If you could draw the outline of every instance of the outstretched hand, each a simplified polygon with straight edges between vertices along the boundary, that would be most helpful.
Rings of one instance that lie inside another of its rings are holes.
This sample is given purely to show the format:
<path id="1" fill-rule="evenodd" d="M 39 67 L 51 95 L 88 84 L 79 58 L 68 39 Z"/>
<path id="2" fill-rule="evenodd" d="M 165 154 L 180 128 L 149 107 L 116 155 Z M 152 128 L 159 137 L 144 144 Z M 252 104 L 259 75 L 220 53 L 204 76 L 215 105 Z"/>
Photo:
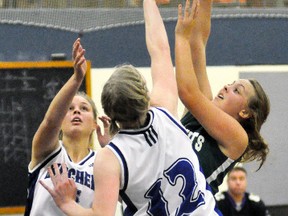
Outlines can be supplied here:
<path id="1" fill-rule="evenodd" d="M 55 175 L 50 167 L 48 168 L 48 172 L 52 181 L 54 188 L 50 188 L 47 184 L 45 184 L 43 180 L 40 180 L 40 184 L 49 192 L 58 207 L 65 212 L 65 208 L 68 208 L 69 204 L 70 203 L 75 201 L 76 197 L 77 190 L 76 185 L 73 179 L 69 178 L 68 177 L 68 173 L 67 169 L 66 164 L 62 163 L 62 173 L 60 173 L 60 169 L 56 163 L 52 165 L 54 166 Z"/>
<path id="2" fill-rule="evenodd" d="M 197 16 L 199 5 L 200 5 L 199 0 L 193 0 L 192 6 L 189 4 L 191 4 L 190 0 L 186 0 L 185 8 L 183 13 L 181 4 L 179 4 L 178 9 L 178 19 L 175 30 L 175 34 L 179 36 L 182 36 L 188 39 L 190 38 L 190 35 L 194 25 L 195 25 L 195 20 Z"/>
<path id="3" fill-rule="evenodd" d="M 74 67 L 74 73 L 75 73 L 77 77 L 82 78 L 85 76 L 87 69 L 87 63 L 84 55 L 85 53 L 85 48 L 84 50 L 81 44 L 80 38 L 79 38 L 74 42 L 73 47 L 72 56 Z"/>
<path id="4" fill-rule="evenodd" d="M 104 134 L 102 134 L 100 126 L 98 126 L 96 131 L 97 135 L 98 141 L 101 147 L 103 147 L 108 144 L 111 139 L 110 132 L 109 134 L 110 122 L 110 118 L 107 116 L 101 116 L 98 118 L 102 121 L 104 129 Z"/>

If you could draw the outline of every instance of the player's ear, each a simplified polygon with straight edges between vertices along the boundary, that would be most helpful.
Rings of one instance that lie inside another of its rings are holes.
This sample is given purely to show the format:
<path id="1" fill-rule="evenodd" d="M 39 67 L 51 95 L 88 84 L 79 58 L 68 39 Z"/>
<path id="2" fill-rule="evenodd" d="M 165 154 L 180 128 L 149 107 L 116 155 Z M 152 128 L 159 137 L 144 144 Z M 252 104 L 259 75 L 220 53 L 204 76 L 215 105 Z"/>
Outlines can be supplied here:
<path id="1" fill-rule="evenodd" d="M 243 119 L 247 119 L 251 117 L 249 116 L 251 116 L 249 111 L 244 109 L 240 111 L 239 114 L 239 116 Z"/>

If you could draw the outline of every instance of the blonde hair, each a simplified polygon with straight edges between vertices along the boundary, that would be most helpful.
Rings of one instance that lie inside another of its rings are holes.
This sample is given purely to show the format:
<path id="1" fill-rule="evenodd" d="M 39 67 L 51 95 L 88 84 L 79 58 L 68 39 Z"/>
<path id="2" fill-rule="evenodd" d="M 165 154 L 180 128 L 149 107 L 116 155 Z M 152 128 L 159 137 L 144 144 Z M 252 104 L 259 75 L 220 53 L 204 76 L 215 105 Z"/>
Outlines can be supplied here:
<path id="1" fill-rule="evenodd" d="M 150 98 L 149 98 L 147 86 L 145 81 L 142 76 L 133 65 L 122 65 L 117 68 L 108 80 L 104 86 L 101 97 L 101 101 L 104 112 L 111 118 L 110 133 L 113 135 L 118 132 L 119 128 L 119 124 L 123 126 L 127 129 L 139 128 L 144 124 L 146 119 L 146 115 L 148 111 Z"/>

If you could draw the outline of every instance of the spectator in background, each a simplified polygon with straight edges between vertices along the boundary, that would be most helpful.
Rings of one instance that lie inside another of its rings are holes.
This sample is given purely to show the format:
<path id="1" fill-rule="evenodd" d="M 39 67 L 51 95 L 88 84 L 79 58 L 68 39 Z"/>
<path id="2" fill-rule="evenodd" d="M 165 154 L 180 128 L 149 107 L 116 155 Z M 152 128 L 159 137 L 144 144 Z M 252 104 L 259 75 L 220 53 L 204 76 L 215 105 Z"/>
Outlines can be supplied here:
<path id="1" fill-rule="evenodd" d="M 253 194 L 246 191 L 247 185 L 247 174 L 246 170 L 242 167 L 238 167 L 236 166 L 228 173 L 227 178 L 228 191 L 216 194 L 216 198 L 219 209 L 223 214 L 223 216 L 268 216 L 270 215 L 264 203 L 258 195 Z"/>

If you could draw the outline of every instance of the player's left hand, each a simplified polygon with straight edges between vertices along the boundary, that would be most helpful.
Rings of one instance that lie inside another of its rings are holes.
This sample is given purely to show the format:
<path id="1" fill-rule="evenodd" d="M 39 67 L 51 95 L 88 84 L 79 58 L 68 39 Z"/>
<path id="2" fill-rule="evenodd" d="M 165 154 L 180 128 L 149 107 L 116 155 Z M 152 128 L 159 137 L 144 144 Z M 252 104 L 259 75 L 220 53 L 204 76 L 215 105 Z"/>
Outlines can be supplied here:
<path id="1" fill-rule="evenodd" d="M 54 188 L 50 188 L 47 184 L 45 184 L 43 180 L 40 180 L 40 184 L 50 193 L 58 207 L 63 210 L 65 209 L 65 205 L 69 205 L 67 204 L 75 201 L 76 197 L 77 190 L 76 185 L 73 179 L 69 178 L 68 177 L 68 171 L 65 163 L 62 164 L 62 173 L 60 173 L 60 169 L 56 163 L 54 163 L 53 166 L 55 173 L 55 175 L 50 167 L 48 168 L 48 172 L 51 178 Z"/>

